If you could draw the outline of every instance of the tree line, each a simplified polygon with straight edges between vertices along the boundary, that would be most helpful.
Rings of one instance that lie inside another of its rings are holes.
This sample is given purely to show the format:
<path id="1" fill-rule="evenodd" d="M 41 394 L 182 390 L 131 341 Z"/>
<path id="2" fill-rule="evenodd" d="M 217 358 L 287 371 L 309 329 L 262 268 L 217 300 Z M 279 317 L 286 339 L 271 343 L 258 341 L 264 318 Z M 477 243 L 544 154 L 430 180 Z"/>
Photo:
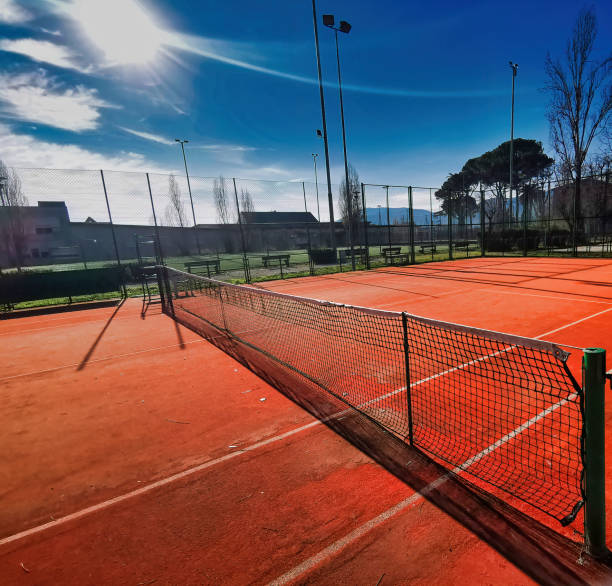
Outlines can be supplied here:
<path id="1" fill-rule="evenodd" d="M 601 201 L 584 201 L 583 178 L 588 175 L 609 175 L 612 164 L 612 52 L 601 58 L 594 52 L 597 35 L 597 20 L 593 8 L 586 8 L 579 13 L 562 57 L 547 56 L 545 63 L 546 90 L 549 100 L 547 114 L 550 130 L 550 139 L 557 159 L 545 155 L 540 141 L 519 138 L 514 141 L 513 175 L 512 182 L 515 191 L 509 193 L 510 141 L 504 142 L 494 149 L 467 161 L 459 172 L 451 173 L 435 195 L 441 201 L 443 210 L 462 221 L 480 211 L 487 219 L 489 224 L 519 219 L 519 207 L 528 204 L 538 217 L 543 217 L 550 196 L 542 186 L 553 177 L 557 185 L 563 186 L 555 203 L 556 211 L 573 227 L 583 231 L 585 215 L 603 213 Z M 482 211 L 479 198 L 474 197 L 474 192 L 486 189 L 494 194 L 493 199 L 486 199 Z M 599 152 L 592 152 L 594 143 L 599 147 Z"/>

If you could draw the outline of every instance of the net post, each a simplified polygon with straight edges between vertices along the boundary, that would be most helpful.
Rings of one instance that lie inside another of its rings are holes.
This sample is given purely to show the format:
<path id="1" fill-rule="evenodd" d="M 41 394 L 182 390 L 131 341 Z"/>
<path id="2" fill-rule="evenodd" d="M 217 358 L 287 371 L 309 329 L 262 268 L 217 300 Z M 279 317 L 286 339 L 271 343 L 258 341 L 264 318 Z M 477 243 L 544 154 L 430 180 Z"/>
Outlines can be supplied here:
<path id="1" fill-rule="evenodd" d="M 412 447 L 414 445 L 413 430 L 412 404 L 411 397 L 411 386 L 410 377 L 409 356 L 408 333 L 407 314 L 402 311 L 403 342 L 405 366 L 406 391 L 407 401 L 408 425 L 408 435 L 409 443 Z"/>
<path id="2" fill-rule="evenodd" d="M 585 505 L 585 541 L 588 552 L 595 557 L 605 556 L 608 552 L 606 545 L 605 516 L 605 413 L 604 409 L 605 401 L 605 369 L 606 353 L 604 349 L 596 348 L 588 348 L 584 350 L 583 361 L 584 419 L 584 439 L 583 454 L 585 473 L 584 493 Z"/>

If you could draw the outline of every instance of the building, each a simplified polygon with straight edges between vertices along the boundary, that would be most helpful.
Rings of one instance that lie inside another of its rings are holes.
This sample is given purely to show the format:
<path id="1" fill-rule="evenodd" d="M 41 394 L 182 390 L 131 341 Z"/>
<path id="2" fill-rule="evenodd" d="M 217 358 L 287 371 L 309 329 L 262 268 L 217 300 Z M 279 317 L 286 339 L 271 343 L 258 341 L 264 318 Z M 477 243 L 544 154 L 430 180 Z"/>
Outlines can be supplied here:
<path id="1" fill-rule="evenodd" d="M 79 250 L 72 244 L 69 214 L 64 201 L 39 201 L 37 206 L 0 206 L 0 267 L 23 266 L 35 264 L 46 264 L 58 262 L 73 262 L 79 259 Z"/>

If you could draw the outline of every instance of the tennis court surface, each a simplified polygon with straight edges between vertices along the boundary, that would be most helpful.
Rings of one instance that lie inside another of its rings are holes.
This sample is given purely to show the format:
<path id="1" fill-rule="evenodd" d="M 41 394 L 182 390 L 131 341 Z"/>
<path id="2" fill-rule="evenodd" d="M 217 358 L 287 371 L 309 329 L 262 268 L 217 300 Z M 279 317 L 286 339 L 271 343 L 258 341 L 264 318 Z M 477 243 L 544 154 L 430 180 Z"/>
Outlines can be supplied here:
<path id="1" fill-rule="evenodd" d="M 602 259 L 494 258 L 488 257 L 269 282 L 250 287 L 229 286 L 169 269 L 163 272 L 164 307 L 150 304 L 143 316 L 139 299 L 111 307 L 2 320 L 0 435 L 3 445 L 0 571 L 5 583 L 360 583 L 588 583 L 612 581 L 608 565 L 582 554 L 584 528 L 582 348 L 609 348 L 612 319 L 612 262 Z M 607 400 L 606 426 L 612 416 Z"/>

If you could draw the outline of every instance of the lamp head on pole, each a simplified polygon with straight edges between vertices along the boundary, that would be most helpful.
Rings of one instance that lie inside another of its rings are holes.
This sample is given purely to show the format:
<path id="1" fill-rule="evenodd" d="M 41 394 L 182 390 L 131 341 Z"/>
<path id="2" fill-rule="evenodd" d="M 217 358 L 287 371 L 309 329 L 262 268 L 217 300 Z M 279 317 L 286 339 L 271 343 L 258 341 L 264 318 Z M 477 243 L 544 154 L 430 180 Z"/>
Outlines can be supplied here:
<path id="1" fill-rule="evenodd" d="M 511 61 L 509 61 L 509 64 L 513 71 L 513 76 L 517 76 L 518 64 L 514 63 Z"/>
<path id="2" fill-rule="evenodd" d="M 341 21 L 340 24 L 339 28 L 340 32 L 342 32 L 348 34 L 350 31 L 352 27 L 351 26 L 348 22 L 344 21 Z"/>
<path id="3" fill-rule="evenodd" d="M 320 129 L 318 129 L 317 128 L 316 133 L 319 138 L 322 138 L 322 133 Z"/>
<path id="4" fill-rule="evenodd" d="M 325 14 L 322 18 L 323 18 L 323 24 L 328 27 L 332 28 L 333 27 L 335 22 L 334 15 L 329 14 Z"/>

